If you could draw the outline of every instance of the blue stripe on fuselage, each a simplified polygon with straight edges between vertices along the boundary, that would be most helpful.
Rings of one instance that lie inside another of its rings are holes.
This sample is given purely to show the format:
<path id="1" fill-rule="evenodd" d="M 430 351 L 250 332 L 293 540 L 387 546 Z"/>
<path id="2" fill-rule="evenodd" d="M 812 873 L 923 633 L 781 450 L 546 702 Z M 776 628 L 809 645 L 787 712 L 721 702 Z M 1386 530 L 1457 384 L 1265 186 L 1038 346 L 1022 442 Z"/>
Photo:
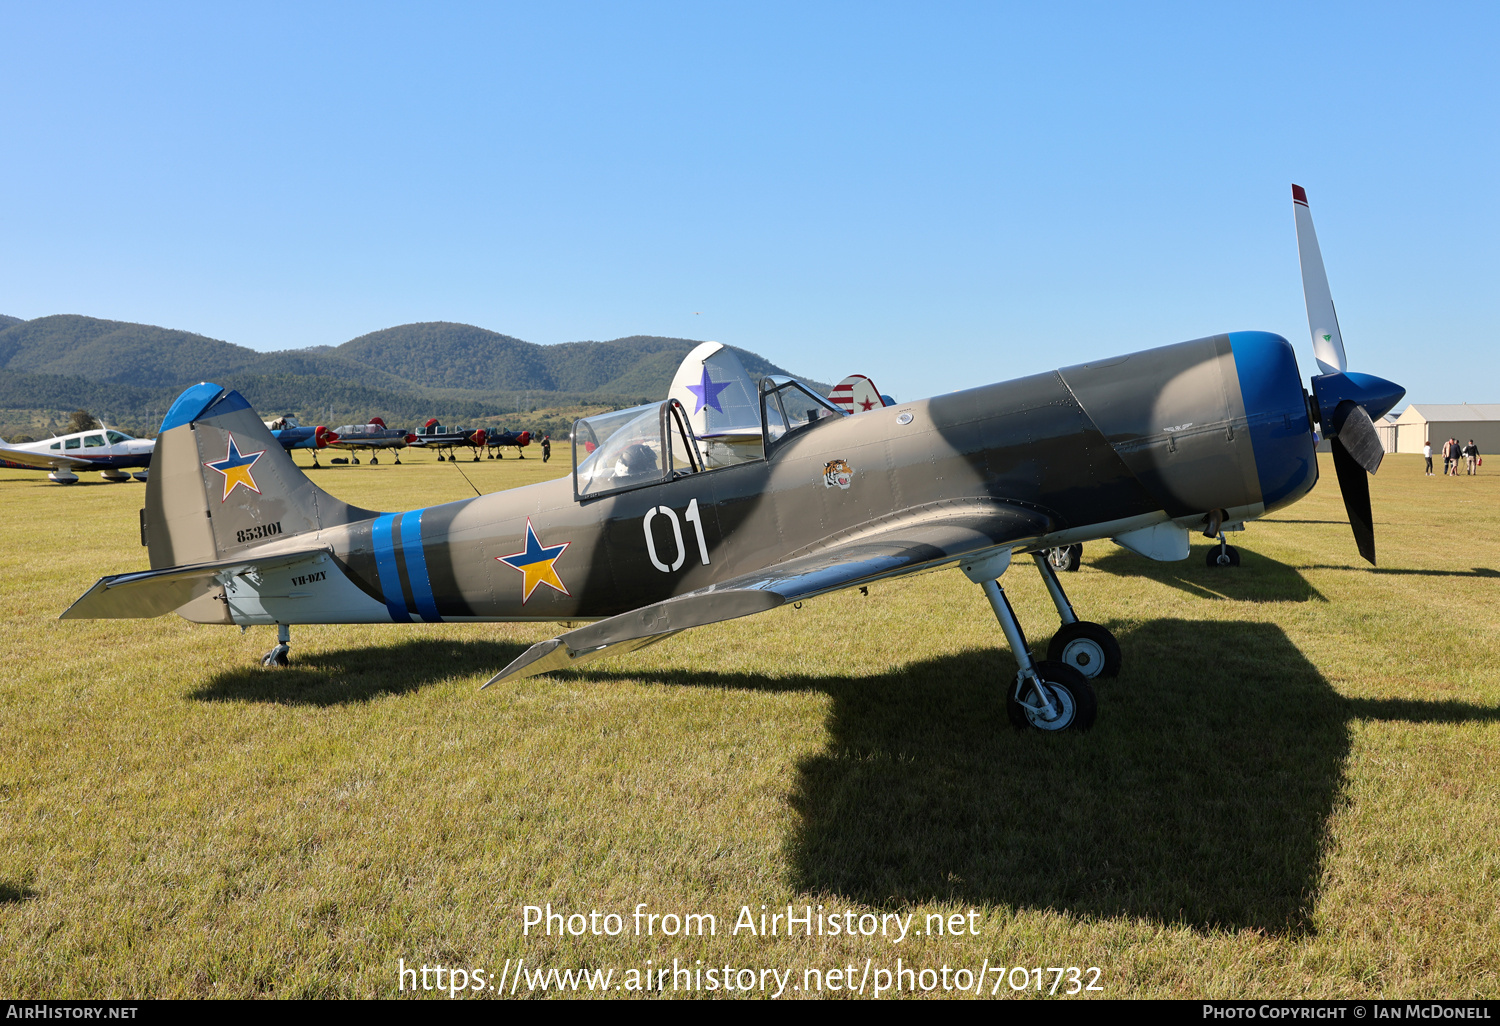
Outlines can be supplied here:
<path id="1" fill-rule="evenodd" d="M 1311 490 L 1318 477 L 1315 447 L 1300 375 L 1291 345 L 1283 337 L 1269 332 L 1249 331 L 1229 334 L 1246 415 L 1263 502 L 1267 512 L 1293 502 Z"/>
<path id="2" fill-rule="evenodd" d="M 375 519 L 372 529 L 372 538 L 381 589 L 387 608 L 393 622 L 411 622 L 411 616 L 405 605 L 395 553 L 393 525 L 398 514 L 385 514 Z"/>
<path id="3" fill-rule="evenodd" d="M 412 592 L 418 612 L 426 622 L 441 622 L 441 617 L 437 608 L 427 569 L 421 535 L 421 520 L 424 510 L 415 510 L 405 514 L 402 519 L 400 531 L 402 548 Z"/>

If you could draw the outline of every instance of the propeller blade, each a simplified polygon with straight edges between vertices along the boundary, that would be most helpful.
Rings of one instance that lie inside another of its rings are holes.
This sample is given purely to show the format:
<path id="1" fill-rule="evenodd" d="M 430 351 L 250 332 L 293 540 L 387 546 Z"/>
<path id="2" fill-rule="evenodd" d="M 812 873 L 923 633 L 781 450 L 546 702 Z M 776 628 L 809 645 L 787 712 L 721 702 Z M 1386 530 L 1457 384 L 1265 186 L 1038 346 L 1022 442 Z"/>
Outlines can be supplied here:
<path id="1" fill-rule="evenodd" d="M 1340 401 L 1333 418 L 1334 424 L 1329 436 L 1336 439 L 1359 466 L 1370 474 L 1376 474 L 1383 459 L 1384 451 L 1377 432 L 1369 415 L 1363 407 L 1351 400 Z"/>
<path id="2" fill-rule="evenodd" d="M 1305 190 L 1293 184 L 1294 212 L 1306 307 L 1316 361 L 1325 374 L 1341 373 L 1347 369 L 1345 353 L 1323 261 L 1310 214 Z"/>
<path id="3" fill-rule="evenodd" d="M 1373 527 L 1373 519 L 1367 474 L 1354 456 L 1345 448 L 1340 439 L 1336 438 L 1330 442 L 1340 488 L 1360 555 L 1372 565 L 1376 564 Z"/>

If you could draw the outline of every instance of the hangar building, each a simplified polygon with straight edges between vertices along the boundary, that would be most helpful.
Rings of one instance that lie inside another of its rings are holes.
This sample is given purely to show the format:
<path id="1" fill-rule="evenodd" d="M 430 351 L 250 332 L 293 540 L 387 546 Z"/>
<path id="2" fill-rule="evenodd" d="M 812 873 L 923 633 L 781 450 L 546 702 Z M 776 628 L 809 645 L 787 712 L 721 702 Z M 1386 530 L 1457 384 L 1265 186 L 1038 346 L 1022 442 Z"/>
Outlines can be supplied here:
<path id="1" fill-rule="evenodd" d="M 1393 421 L 1377 424 L 1377 431 L 1387 452 L 1421 454 L 1424 442 L 1430 440 L 1436 457 L 1442 445 L 1450 436 L 1465 444 L 1472 438 L 1481 454 L 1500 455 L 1500 404 L 1411 404 Z"/>

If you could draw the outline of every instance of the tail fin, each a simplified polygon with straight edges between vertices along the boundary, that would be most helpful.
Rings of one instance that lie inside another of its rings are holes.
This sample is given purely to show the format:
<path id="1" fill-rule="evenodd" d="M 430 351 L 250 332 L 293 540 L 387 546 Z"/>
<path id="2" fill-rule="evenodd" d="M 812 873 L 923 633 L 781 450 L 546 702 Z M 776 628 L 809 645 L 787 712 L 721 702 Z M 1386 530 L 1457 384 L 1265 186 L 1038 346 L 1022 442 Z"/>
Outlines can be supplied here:
<path id="1" fill-rule="evenodd" d="M 178 397 L 163 421 L 153 454 L 146 496 L 145 529 L 152 570 L 231 558 L 248 547 L 274 538 L 301 535 L 378 515 L 340 501 L 311 483 L 240 394 L 208 382 L 189 388 Z"/>

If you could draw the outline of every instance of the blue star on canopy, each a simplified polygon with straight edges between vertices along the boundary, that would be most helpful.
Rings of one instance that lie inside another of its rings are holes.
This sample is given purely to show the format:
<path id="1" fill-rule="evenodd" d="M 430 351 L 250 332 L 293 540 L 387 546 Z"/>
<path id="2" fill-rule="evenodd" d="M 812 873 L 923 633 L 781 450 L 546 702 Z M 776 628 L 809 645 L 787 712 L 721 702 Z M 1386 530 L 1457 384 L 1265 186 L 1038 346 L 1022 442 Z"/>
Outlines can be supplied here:
<path id="1" fill-rule="evenodd" d="M 730 386 L 731 382 L 717 383 L 713 382 L 706 365 L 702 368 L 702 375 L 700 384 L 686 386 L 689 391 L 693 393 L 697 401 L 694 414 L 700 412 L 706 407 L 711 407 L 721 413 L 725 412 L 718 402 L 718 395 Z"/>
<path id="2" fill-rule="evenodd" d="M 526 527 L 526 538 L 525 547 L 522 551 L 505 556 L 497 556 L 496 559 L 523 573 L 523 605 L 528 601 L 535 588 L 542 583 L 566 595 L 572 597 L 555 570 L 555 562 L 572 542 L 568 542 L 555 546 L 545 546 L 540 542 L 528 517 Z"/>
<path id="3" fill-rule="evenodd" d="M 226 456 L 223 460 L 207 462 L 203 465 L 221 473 L 224 477 L 224 486 L 221 502 L 226 501 L 235 487 L 243 485 L 249 490 L 261 494 L 253 475 L 251 469 L 266 450 L 251 453 L 241 454 L 231 432 L 229 434 Z"/>

